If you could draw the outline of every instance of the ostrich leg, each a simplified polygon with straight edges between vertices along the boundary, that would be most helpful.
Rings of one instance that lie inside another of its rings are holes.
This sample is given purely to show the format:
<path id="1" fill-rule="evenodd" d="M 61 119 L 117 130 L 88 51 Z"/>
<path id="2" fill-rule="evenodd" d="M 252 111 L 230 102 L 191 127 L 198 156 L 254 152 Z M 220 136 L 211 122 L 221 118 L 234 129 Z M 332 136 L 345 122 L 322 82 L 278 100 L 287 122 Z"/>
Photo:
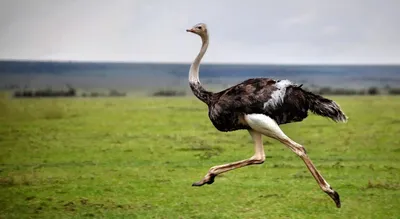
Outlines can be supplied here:
<path id="1" fill-rule="evenodd" d="M 279 141 L 285 145 L 289 148 L 301 158 L 317 182 L 322 190 L 330 196 L 333 200 L 338 208 L 342 207 L 341 206 L 339 194 L 335 191 L 332 188 L 315 167 L 310 158 L 307 156 L 305 148 L 301 145 L 295 142 L 285 135 L 278 125 L 274 120 L 267 116 L 262 114 L 250 114 L 245 116 L 245 120 L 251 128 L 267 136 L 275 139 Z"/>
<path id="2" fill-rule="evenodd" d="M 262 135 L 259 133 L 253 130 L 249 130 L 249 132 L 255 144 L 255 153 L 252 157 L 248 159 L 235 162 L 211 167 L 205 177 L 201 180 L 192 184 L 192 186 L 201 186 L 205 184 L 211 184 L 214 182 L 214 178 L 218 175 L 225 172 L 238 168 L 239 168 L 250 165 L 257 164 L 261 164 L 263 163 L 265 159 L 265 155 L 263 146 L 262 141 Z"/>

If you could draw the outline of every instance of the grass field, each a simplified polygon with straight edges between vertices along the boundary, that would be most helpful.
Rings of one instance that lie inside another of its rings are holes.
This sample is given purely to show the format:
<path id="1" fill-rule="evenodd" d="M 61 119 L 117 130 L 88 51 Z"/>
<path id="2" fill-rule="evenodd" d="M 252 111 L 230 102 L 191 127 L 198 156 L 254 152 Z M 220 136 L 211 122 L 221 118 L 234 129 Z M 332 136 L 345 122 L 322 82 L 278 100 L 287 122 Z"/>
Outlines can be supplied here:
<path id="1" fill-rule="evenodd" d="M 337 124 L 326 119 L 312 115 L 301 123 L 285 125 L 281 127 L 291 138 L 305 146 L 311 159 L 334 189 L 341 195 L 342 208 L 338 209 L 330 198 L 321 191 L 302 161 L 287 148 L 273 140 L 264 138 L 267 159 L 264 164 L 235 170 L 217 177 L 214 184 L 201 187 L 191 187 L 192 183 L 201 179 L 211 166 L 247 158 L 253 155 L 253 142 L 246 131 L 227 133 L 217 132 L 208 119 L 206 106 L 193 98 L 154 98 L 44 99 L 0 99 L 0 218 L 235 218 L 400 218 L 400 98 L 383 96 L 367 97 L 333 97 L 342 107 L 351 120 L 346 124 Z"/>

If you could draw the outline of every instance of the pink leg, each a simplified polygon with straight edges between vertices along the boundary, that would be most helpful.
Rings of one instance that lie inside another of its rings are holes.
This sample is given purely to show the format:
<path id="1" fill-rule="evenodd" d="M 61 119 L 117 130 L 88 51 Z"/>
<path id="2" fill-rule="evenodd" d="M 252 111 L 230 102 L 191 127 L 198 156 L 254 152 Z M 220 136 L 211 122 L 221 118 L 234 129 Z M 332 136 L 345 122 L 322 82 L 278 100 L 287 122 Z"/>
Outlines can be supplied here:
<path id="1" fill-rule="evenodd" d="M 211 184 L 214 182 L 214 178 L 218 175 L 225 172 L 238 168 L 239 168 L 250 165 L 257 164 L 261 164 L 263 163 L 265 159 L 265 155 L 263 146 L 262 141 L 262 135 L 259 133 L 253 130 L 249 130 L 249 132 L 255 144 L 255 153 L 252 157 L 248 159 L 235 162 L 216 166 L 210 168 L 208 172 L 203 179 L 199 181 L 192 184 L 192 186 L 201 186 L 205 184 Z"/>
<path id="2" fill-rule="evenodd" d="M 275 139 L 279 141 L 285 145 L 289 148 L 301 158 L 317 182 L 321 189 L 331 197 L 336 204 L 339 209 L 341 206 L 339 194 L 335 191 L 332 188 L 315 167 L 310 158 L 307 156 L 305 148 L 301 145 L 295 142 L 285 135 L 278 125 L 274 120 L 269 117 L 262 114 L 251 114 L 245 116 L 245 120 L 251 128 L 267 136 Z"/>

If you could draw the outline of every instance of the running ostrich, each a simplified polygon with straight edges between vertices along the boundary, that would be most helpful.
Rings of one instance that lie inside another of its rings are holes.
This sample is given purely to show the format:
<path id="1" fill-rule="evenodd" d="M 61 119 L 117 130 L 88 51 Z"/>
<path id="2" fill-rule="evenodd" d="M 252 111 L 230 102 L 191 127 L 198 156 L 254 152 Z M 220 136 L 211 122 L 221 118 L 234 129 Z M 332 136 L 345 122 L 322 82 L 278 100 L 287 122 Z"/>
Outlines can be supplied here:
<path id="1" fill-rule="evenodd" d="M 248 159 L 226 164 L 211 167 L 203 179 L 192 184 L 192 186 L 201 186 L 205 184 L 212 184 L 216 176 L 222 173 L 238 168 L 255 164 L 262 164 L 265 159 L 265 154 L 262 139 L 262 135 L 275 139 L 284 144 L 301 158 L 319 185 L 321 189 L 331 197 L 339 209 L 341 205 L 339 195 L 328 183 L 318 171 L 308 156 L 304 147 L 291 139 L 280 129 L 279 125 L 294 122 L 299 122 L 306 118 L 308 110 L 318 115 L 328 117 L 336 122 L 346 122 L 347 118 L 338 105 L 333 101 L 304 90 L 299 86 L 287 80 L 275 80 L 267 78 L 254 78 L 246 80 L 221 92 L 215 93 L 205 90 L 201 84 L 199 78 L 199 68 L 201 60 L 207 50 L 209 43 L 209 37 L 207 27 L 205 23 L 200 23 L 185 31 L 199 35 L 202 40 L 202 46 L 199 53 L 190 67 L 189 76 L 189 81 L 190 87 L 194 95 L 208 106 L 209 111 L 208 115 L 215 128 L 223 132 L 227 132 L 246 129 L 254 141 L 255 147 L 255 154 Z"/>

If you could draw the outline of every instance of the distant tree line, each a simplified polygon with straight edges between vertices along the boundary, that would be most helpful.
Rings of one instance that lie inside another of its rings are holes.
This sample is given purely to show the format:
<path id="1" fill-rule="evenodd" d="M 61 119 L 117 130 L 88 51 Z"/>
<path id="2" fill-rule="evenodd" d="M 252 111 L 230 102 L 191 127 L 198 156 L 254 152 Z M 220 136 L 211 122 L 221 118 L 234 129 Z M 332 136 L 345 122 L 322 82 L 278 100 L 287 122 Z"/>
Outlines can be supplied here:
<path id="1" fill-rule="evenodd" d="M 13 96 L 18 98 L 21 97 L 33 98 L 38 97 L 104 97 L 122 97 L 128 95 L 124 92 L 121 92 L 115 89 L 110 89 L 108 93 L 100 92 L 84 92 L 79 95 L 76 89 L 69 85 L 65 86 L 68 88 L 65 90 L 55 90 L 51 88 L 42 89 L 34 90 L 30 90 L 25 88 L 21 90 L 17 90 L 19 87 L 15 85 L 10 85 L 5 88 L 9 90 L 14 90 Z M 310 87 L 302 87 L 306 90 L 322 95 L 400 95 L 400 88 L 393 88 L 388 86 L 381 88 L 375 87 L 371 87 L 364 89 L 341 88 L 323 87 L 318 87 L 312 86 Z M 149 95 L 152 96 L 159 97 L 184 96 L 188 94 L 185 91 L 173 89 L 164 89 L 153 92 Z"/>
<path id="2" fill-rule="evenodd" d="M 78 94 L 76 94 L 76 89 L 68 85 L 67 86 L 67 90 L 54 90 L 51 88 L 42 89 L 36 90 L 27 90 L 25 89 L 21 91 L 15 91 L 14 93 L 14 97 L 32 97 L 30 98 L 39 97 L 74 97 Z"/>
<path id="3" fill-rule="evenodd" d="M 311 88 L 303 87 L 304 89 L 320 95 L 400 95 L 400 88 L 392 88 L 387 86 L 383 88 L 372 87 L 365 89 L 360 89 L 342 88 L 322 87 L 318 88 L 314 87 Z M 183 91 L 176 90 L 170 89 L 159 90 L 151 94 L 151 96 L 163 96 L 167 97 L 172 96 L 184 96 L 187 94 Z M 226 86 L 224 87 L 228 87 L 230 86 Z"/>
<path id="4" fill-rule="evenodd" d="M 172 96 L 184 96 L 187 94 L 183 91 L 174 90 L 168 89 L 170 90 L 160 90 L 153 93 L 152 96 L 167 96 L 165 97 Z"/>
<path id="5" fill-rule="evenodd" d="M 34 90 L 30 90 L 26 89 L 14 91 L 13 96 L 17 98 L 27 98 L 48 97 L 79 97 L 78 93 L 77 93 L 76 89 L 71 86 L 67 85 L 67 89 L 65 90 L 55 90 L 51 88 L 42 89 Z M 86 97 L 117 97 L 126 96 L 126 92 L 121 92 L 114 89 L 110 89 L 108 93 L 97 92 L 93 92 L 83 93 L 79 96 Z"/>
<path id="6" fill-rule="evenodd" d="M 387 86 L 383 88 L 374 87 L 370 87 L 366 89 L 361 89 L 341 88 L 322 87 L 320 88 L 305 88 L 305 89 L 321 95 L 386 95 L 400 95 L 400 88 L 392 88 L 388 86 Z"/>

